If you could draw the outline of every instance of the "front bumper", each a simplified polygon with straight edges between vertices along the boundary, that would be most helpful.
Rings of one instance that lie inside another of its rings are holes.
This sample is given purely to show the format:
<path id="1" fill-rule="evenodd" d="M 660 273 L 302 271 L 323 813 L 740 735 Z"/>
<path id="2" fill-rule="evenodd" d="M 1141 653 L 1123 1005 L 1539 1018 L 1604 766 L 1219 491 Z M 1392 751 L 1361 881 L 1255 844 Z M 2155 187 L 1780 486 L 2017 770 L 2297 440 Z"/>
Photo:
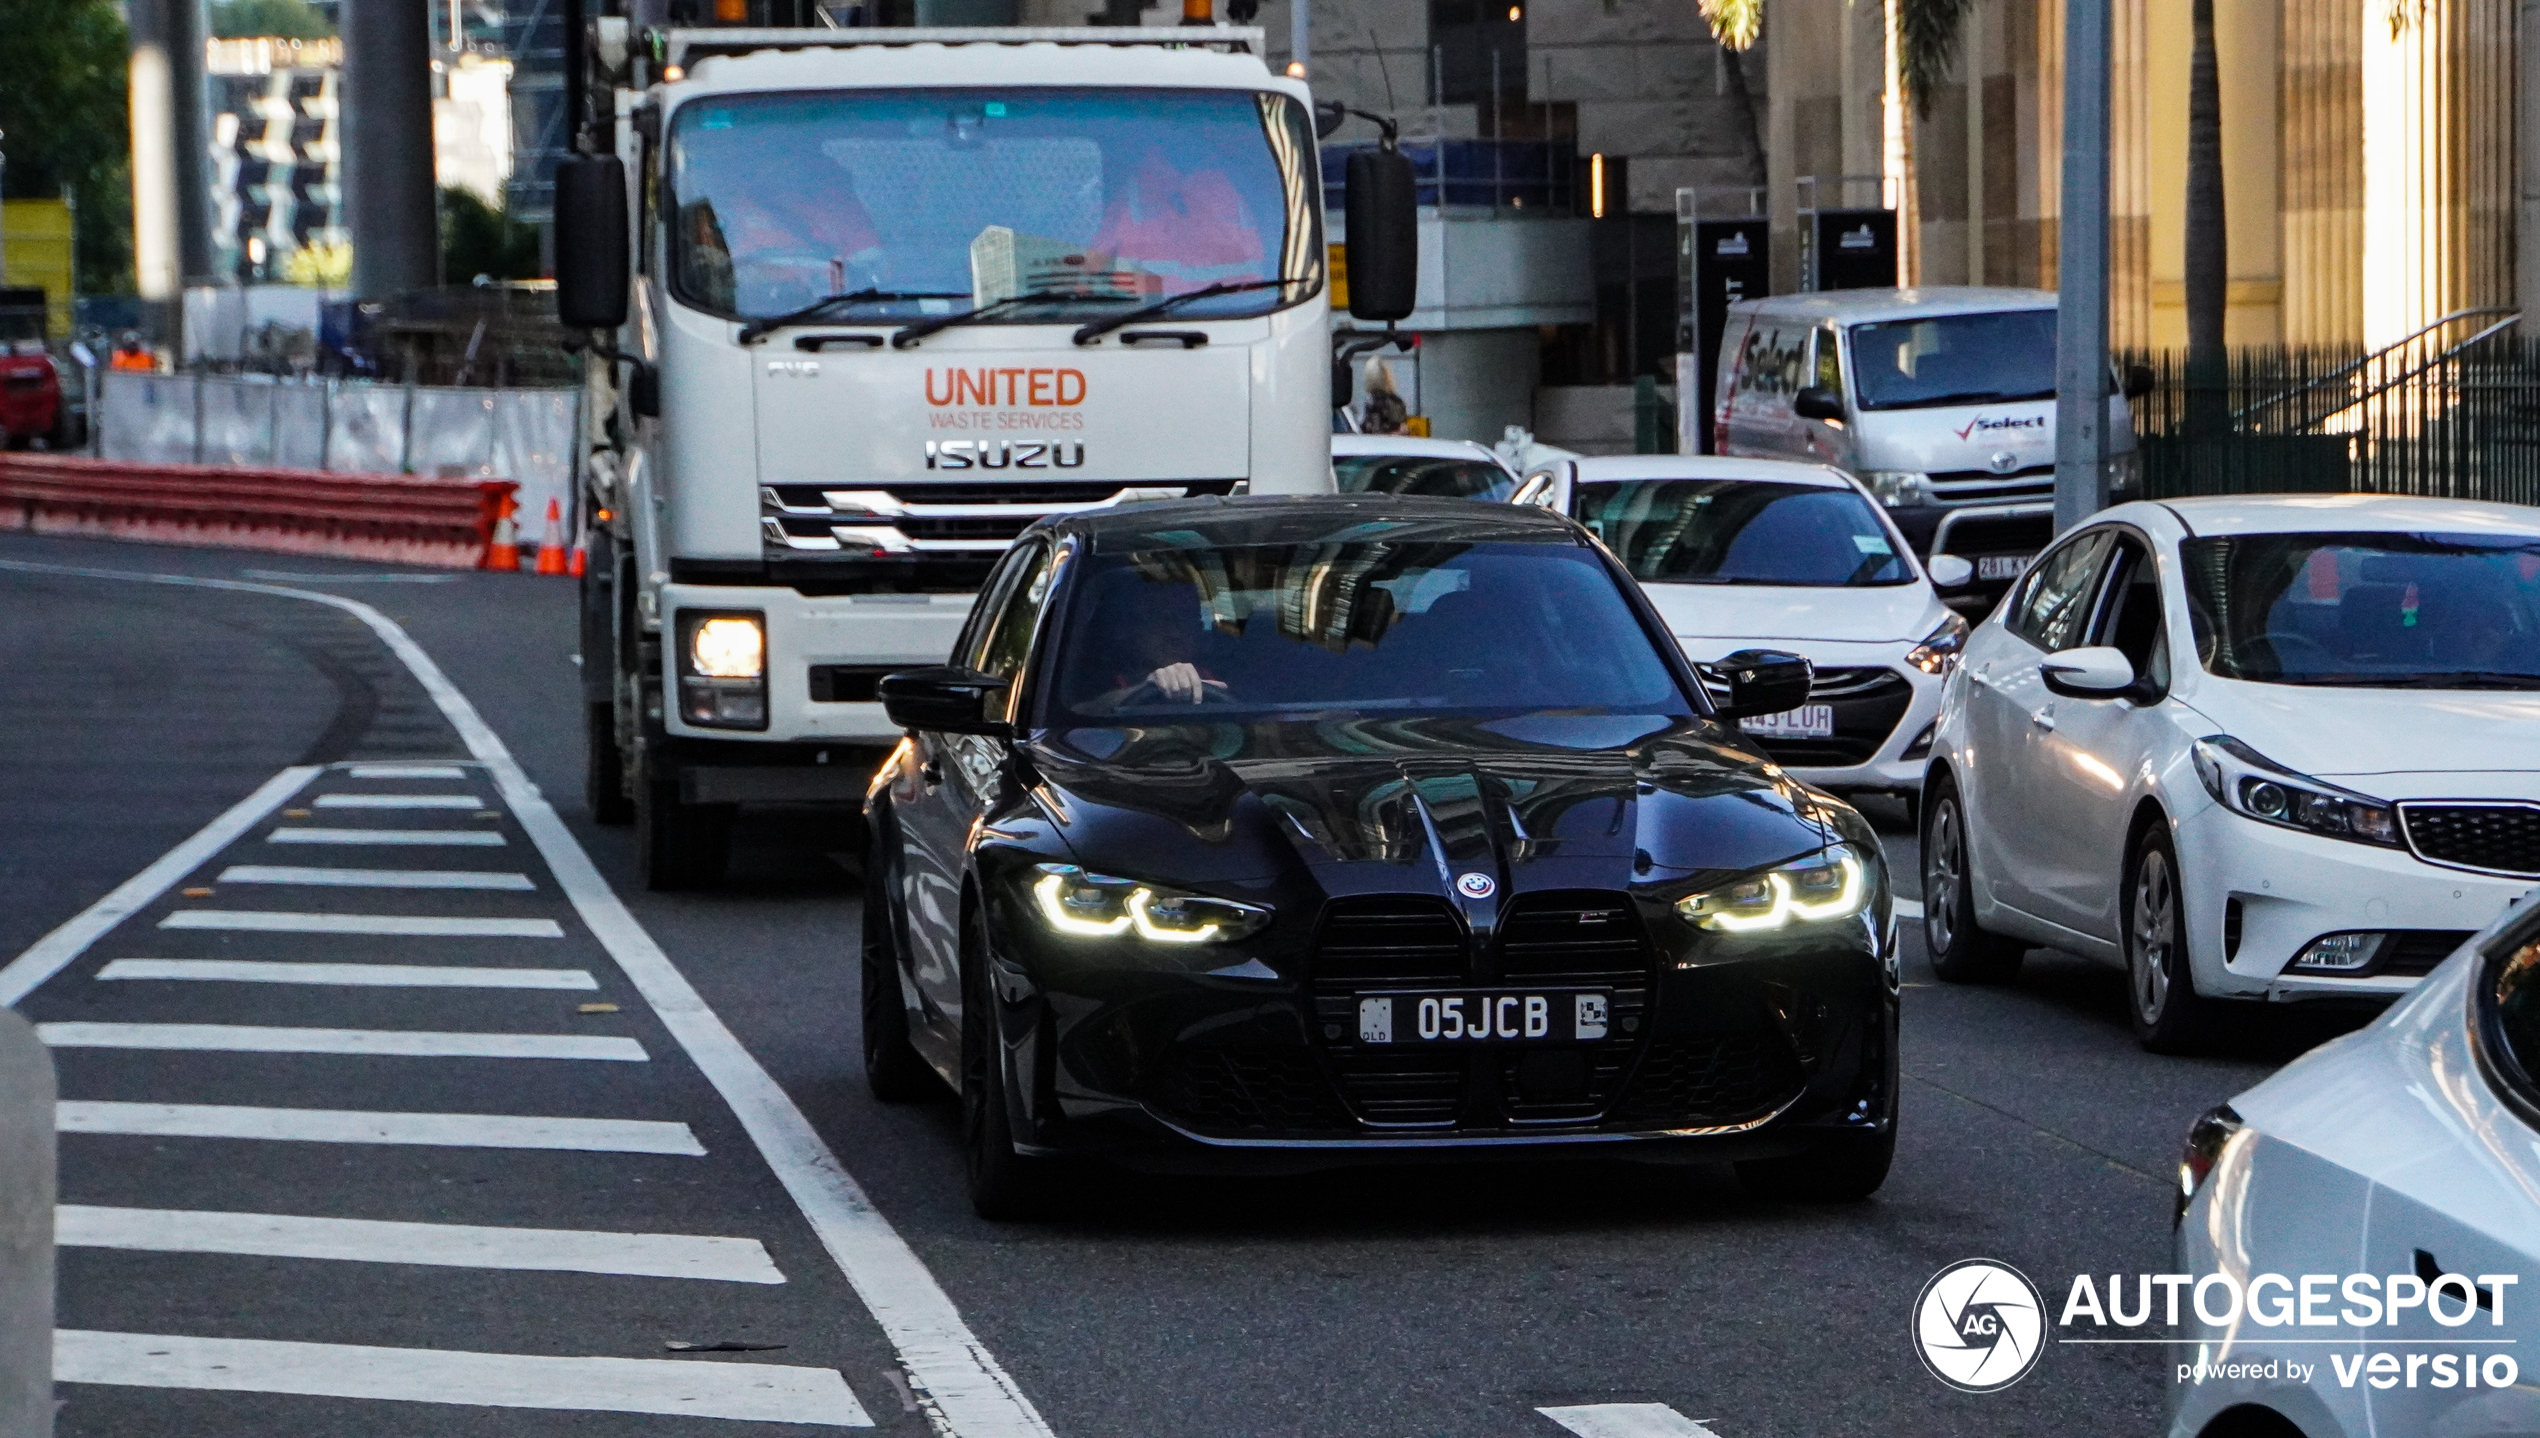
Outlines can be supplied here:
<path id="1" fill-rule="evenodd" d="M 2409 990 L 2438 957 L 2488 924 L 2510 899 L 2532 891 L 2534 881 L 2481 874 L 2431 865 L 2402 850 L 2345 842 L 2262 823 L 2209 804 L 2176 824 L 2175 837 L 2182 872 L 2200 878 L 2185 890 L 2191 950 L 2199 990 L 2210 995 L 2292 1000 L 2334 998 L 2388 999 Z M 2345 931 L 2458 936 L 2448 943 L 2417 938 L 2408 972 L 2380 972 L 2351 977 L 2286 972 L 2286 967 L 2313 939 Z M 2237 944 L 2230 942 L 2235 904 Z"/>
<path id="2" fill-rule="evenodd" d="M 826 673 L 815 680 L 815 670 L 837 666 L 869 679 L 869 671 L 940 664 L 947 658 L 974 601 L 968 594 L 870 594 L 808 596 L 790 587 L 664 584 L 660 596 L 664 635 L 675 635 L 677 610 L 754 611 L 764 615 L 768 685 L 768 725 L 763 731 L 735 730 L 690 725 L 669 705 L 664 727 L 674 736 L 752 743 L 816 743 L 828 741 L 884 747 L 901 737 L 878 702 L 815 698 L 815 692 L 834 693 Z"/>

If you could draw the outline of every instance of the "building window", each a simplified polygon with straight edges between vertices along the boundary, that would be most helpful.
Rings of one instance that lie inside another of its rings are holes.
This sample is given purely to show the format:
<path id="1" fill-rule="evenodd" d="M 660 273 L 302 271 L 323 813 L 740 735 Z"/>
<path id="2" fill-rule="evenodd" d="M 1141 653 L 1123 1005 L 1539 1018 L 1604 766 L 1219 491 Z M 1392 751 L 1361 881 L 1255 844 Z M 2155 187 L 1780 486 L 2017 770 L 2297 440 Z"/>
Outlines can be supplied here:
<path id="1" fill-rule="evenodd" d="M 1496 0 L 1429 0 L 1431 92 L 1434 102 L 1449 105 L 1474 104 L 1484 107 L 1483 133 L 1495 133 L 1491 121 L 1494 111 L 1523 108 L 1528 90 L 1525 5 Z"/>

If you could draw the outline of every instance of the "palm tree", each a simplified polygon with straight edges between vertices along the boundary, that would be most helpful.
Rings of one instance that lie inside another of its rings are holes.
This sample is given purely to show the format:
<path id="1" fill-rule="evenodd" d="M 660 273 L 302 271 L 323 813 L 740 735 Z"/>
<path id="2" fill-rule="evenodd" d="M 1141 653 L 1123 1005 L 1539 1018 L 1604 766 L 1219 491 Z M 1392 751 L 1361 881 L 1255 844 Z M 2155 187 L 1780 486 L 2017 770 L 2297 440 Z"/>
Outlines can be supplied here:
<path id="1" fill-rule="evenodd" d="M 1906 92 L 1913 100 L 1918 117 L 1928 118 L 1933 99 L 1953 68 L 1964 18 L 1973 0 L 1897 0 L 1901 79 Z"/>
<path id="2" fill-rule="evenodd" d="M 1698 9 L 1719 46 L 1724 84 L 1737 109 L 1746 154 L 1749 184 L 1760 189 L 1768 183 L 1762 128 L 1744 68 L 1743 56 L 1760 38 L 1765 0 L 1697 0 Z"/>

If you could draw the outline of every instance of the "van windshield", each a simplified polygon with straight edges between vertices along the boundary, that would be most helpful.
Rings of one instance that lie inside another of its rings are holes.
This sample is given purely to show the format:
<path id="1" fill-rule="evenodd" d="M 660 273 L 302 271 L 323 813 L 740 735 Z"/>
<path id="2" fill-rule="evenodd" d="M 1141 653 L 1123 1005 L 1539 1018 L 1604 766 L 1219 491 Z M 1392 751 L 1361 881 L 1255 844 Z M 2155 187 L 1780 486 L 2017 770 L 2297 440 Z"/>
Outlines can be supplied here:
<path id="1" fill-rule="evenodd" d="M 1940 316 L 1924 319 L 1859 324 L 1849 330 L 1858 409 L 1869 411 L 2050 399 L 2055 395 L 2057 315 L 2051 308 Z"/>
<path id="2" fill-rule="evenodd" d="M 1870 503 L 1853 489 L 1774 482 L 1688 479 L 1581 484 L 1576 489 L 1575 516 L 1613 551 L 1636 580 L 1651 582 L 1826 587 L 1908 584 L 1915 576 Z"/>
<path id="3" fill-rule="evenodd" d="M 700 97 L 678 108 L 667 144 L 665 212 L 672 288 L 685 301 L 726 317 L 763 318 L 791 312 L 832 296 L 857 296 L 835 316 L 873 321 L 961 311 L 1024 295 L 1049 300 L 1002 308 L 983 320 L 1031 323 L 1077 321 L 1211 286 L 1261 286 L 1196 300 L 1176 313 L 1186 320 L 1260 314 L 1304 299 L 1319 283 L 1322 257 L 1311 129 L 1300 105 L 1280 93 L 1200 90 L 952 88 Z"/>

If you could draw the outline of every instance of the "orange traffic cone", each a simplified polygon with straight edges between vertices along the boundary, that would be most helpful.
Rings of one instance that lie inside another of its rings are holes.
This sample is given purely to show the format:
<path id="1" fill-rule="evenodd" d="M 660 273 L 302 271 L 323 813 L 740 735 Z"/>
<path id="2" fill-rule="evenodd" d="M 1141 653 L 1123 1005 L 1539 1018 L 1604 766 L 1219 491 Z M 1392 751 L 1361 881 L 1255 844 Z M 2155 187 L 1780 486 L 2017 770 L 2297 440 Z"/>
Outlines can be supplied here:
<path id="1" fill-rule="evenodd" d="M 517 529 L 512 517 L 517 507 L 516 502 L 507 497 L 502 502 L 497 522 L 483 562 L 483 568 L 491 571 L 516 573 L 519 568 Z"/>
<path id="2" fill-rule="evenodd" d="M 562 528 L 560 501 L 551 497 L 546 513 L 544 529 L 535 560 L 535 573 L 544 576 L 562 576 L 568 573 L 568 560 Z"/>

